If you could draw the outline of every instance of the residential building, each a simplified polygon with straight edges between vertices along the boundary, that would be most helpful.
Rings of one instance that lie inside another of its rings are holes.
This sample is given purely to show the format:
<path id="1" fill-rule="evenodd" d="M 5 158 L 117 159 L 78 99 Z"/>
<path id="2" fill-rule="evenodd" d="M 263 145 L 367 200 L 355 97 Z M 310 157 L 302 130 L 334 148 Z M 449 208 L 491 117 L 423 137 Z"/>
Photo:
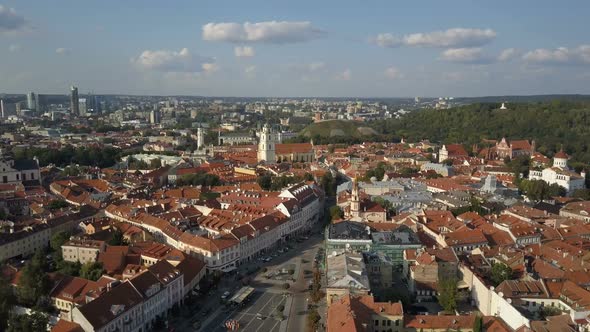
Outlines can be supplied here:
<path id="1" fill-rule="evenodd" d="M 42 250 L 48 247 L 52 232 L 49 225 L 41 223 L 20 227 L 12 222 L 9 222 L 6 228 L 7 232 L 0 232 L 0 261 L 5 261 L 11 258 L 18 257 L 26 257 L 34 254 L 38 250 Z"/>
<path id="2" fill-rule="evenodd" d="M 96 262 L 98 258 L 99 253 L 106 251 L 106 244 L 104 241 L 100 241 L 87 239 L 71 239 L 62 245 L 62 256 L 65 261 L 74 262 L 79 262 L 83 264 L 87 263 Z"/>

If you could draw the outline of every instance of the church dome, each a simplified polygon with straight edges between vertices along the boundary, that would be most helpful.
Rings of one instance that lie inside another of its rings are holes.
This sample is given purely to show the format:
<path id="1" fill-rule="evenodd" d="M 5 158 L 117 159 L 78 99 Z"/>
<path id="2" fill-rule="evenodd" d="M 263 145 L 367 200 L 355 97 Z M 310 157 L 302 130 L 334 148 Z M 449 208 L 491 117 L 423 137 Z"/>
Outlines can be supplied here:
<path id="1" fill-rule="evenodd" d="M 559 151 L 559 152 L 555 154 L 554 158 L 565 159 L 569 159 L 569 156 L 562 150 Z"/>

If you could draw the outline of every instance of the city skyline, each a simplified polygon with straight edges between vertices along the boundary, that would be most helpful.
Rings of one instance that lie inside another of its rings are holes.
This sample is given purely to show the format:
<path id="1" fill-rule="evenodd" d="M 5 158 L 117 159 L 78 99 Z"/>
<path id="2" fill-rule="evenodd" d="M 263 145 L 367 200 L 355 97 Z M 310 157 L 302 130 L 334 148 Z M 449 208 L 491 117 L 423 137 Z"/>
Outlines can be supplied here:
<path id="1" fill-rule="evenodd" d="M 181 1 L 166 5 L 150 1 L 139 9 L 135 4 L 108 2 L 60 5 L 60 2 L 6 1 L 0 4 L 0 77 L 4 78 L 0 93 L 66 94 L 71 84 L 99 94 L 170 95 L 268 97 L 285 96 L 354 97 L 462 96 L 590 93 L 590 44 L 583 32 L 587 29 L 583 14 L 589 5 L 579 0 L 569 7 L 555 7 L 548 1 L 500 2 L 492 5 L 456 2 L 451 6 L 431 1 L 400 5 L 377 1 L 373 6 L 360 6 L 347 2 L 317 4 L 305 1 L 269 7 L 260 2 L 238 3 L 205 1 L 197 4 Z"/>

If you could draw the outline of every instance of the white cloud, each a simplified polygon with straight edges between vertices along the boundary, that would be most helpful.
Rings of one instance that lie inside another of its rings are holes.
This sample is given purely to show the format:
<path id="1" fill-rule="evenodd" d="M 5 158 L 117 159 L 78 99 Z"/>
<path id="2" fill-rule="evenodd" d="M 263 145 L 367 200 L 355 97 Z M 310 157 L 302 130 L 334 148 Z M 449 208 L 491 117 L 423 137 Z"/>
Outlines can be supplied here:
<path id="1" fill-rule="evenodd" d="M 352 73 L 350 69 L 348 68 L 342 72 L 337 74 L 335 78 L 335 79 L 340 80 L 348 81 L 351 80 L 352 76 Z"/>
<path id="2" fill-rule="evenodd" d="M 408 35 L 404 37 L 404 44 L 412 46 L 452 47 L 472 47 L 484 45 L 492 41 L 496 36 L 495 30 L 487 29 L 476 29 L 455 28 L 442 31 L 437 31 L 426 33 L 417 33 Z"/>
<path id="3" fill-rule="evenodd" d="M 8 49 L 9 51 L 14 53 L 15 52 L 19 52 L 21 50 L 21 46 L 17 44 L 13 44 L 9 45 Z"/>
<path id="4" fill-rule="evenodd" d="M 236 57 L 251 57 L 255 55 L 255 51 L 253 47 L 249 46 L 237 46 L 235 47 L 234 48 L 234 53 Z"/>
<path id="5" fill-rule="evenodd" d="M 380 34 L 376 37 L 369 39 L 374 43 L 383 47 L 396 47 L 400 45 L 411 46 L 439 47 L 444 48 L 464 48 L 481 46 L 490 43 L 496 36 L 496 32 L 491 29 L 452 28 L 447 30 L 422 33 L 415 33 L 406 35 L 402 37 L 397 37 L 390 33 L 384 33 Z"/>
<path id="6" fill-rule="evenodd" d="M 484 55 L 481 48 L 455 48 L 451 49 L 448 49 L 442 52 L 441 59 L 446 61 L 453 62 L 461 63 L 482 64 L 489 63 L 493 62 L 493 59 L 489 57 Z"/>
<path id="7" fill-rule="evenodd" d="M 24 30 L 27 28 L 27 23 L 23 16 L 18 15 L 16 11 L 12 8 L 7 7 L 0 4 L 0 34 L 16 32 Z"/>
<path id="8" fill-rule="evenodd" d="M 401 42 L 402 43 L 401 39 L 397 37 L 390 33 L 381 33 L 383 34 L 378 34 L 376 37 L 371 39 L 372 42 L 379 46 L 383 47 L 387 47 L 391 48 L 400 46 Z"/>
<path id="9" fill-rule="evenodd" d="M 324 69 L 326 66 L 324 62 L 314 62 L 304 66 L 311 72 L 316 72 Z"/>
<path id="10" fill-rule="evenodd" d="M 215 63 L 203 63 L 201 66 L 204 73 L 209 74 L 210 74 L 219 70 L 219 66 Z"/>
<path id="11" fill-rule="evenodd" d="M 513 48 L 509 48 L 503 50 L 498 57 L 498 60 L 501 61 L 508 61 L 512 59 L 517 56 L 519 52 L 517 49 Z"/>
<path id="12" fill-rule="evenodd" d="M 384 74 L 387 78 L 392 79 L 400 79 L 404 77 L 404 76 L 399 70 L 399 69 L 393 66 L 386 68 L 386 71 L 385 69 Z"/>
<path id="13" fill-rule="evenodd" d="M 550 49 L 538 49 L 528 52 L 523 55 L 523 60 L 534 63 L 555 64 L 590 64 L 590 45 L 581 45 L 573 49 L 571 49 L 564 47 L 560 47 L 552 50 Z"/>
<path id="14" fill-rule="evenodd" d="M 312 26 L 311 22 L 307 21 L 291 22 L 293 21 L 269 21 L 254 23 L 246 22 L 242 24 L 233 22 L 223 23 L 211 23 L 205 24 L 202 28 L 202 39 L 210 41 L 220 41 L 237 43 L 240 42 L 250 42 L 273 43 L 279 44 L 284 43 L 290 43 L 307 41 L 319 36 L 320 31 Z"/>
<path id="15" fill-rule="evenodd" d="M 67 48 L 58 48 L 55 50 L 56 54 L 63 55 L 67 55 L 71 53 L 71 49 Z"/>
<path id="16" fill-rule="evenodd" d="M 252 66 L 246 66 L 248 67 L 244 68 L 244 73 L 248 75 L 252 75 L 255 74 L 256 70 L 257 69 L 255 65 L 250 65 Z"/>
<path id="17" fill-rule="evenodd" d="M 215 70 L 215 65 L 212 58 L 194 55 L 186 48 L 184 48 L 179 51 L 161 50 L 152 51 L 150 50 L 145 50 L 136 58 L 131 59 L 132 63 L 143 69 L 164 72 L 182 72 L 193 73 L 205 71 L 210 72 Z"/>

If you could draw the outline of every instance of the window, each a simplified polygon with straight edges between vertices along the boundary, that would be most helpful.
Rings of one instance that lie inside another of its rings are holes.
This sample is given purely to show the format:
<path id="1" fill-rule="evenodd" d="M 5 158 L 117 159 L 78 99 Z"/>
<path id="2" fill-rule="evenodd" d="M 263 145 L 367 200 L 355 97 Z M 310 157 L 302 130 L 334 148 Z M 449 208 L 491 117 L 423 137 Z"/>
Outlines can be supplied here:
<path id="1" fill-rule="evenodd" d="M 375 326 L 379 326 L 379 320 L 375 320 Z"/>
<path id="2" fill-rule="evenodd" d="M 3 176 L 3 183 L 7 183 L 8 181 L 8 180 L 7 176 Z"/>

